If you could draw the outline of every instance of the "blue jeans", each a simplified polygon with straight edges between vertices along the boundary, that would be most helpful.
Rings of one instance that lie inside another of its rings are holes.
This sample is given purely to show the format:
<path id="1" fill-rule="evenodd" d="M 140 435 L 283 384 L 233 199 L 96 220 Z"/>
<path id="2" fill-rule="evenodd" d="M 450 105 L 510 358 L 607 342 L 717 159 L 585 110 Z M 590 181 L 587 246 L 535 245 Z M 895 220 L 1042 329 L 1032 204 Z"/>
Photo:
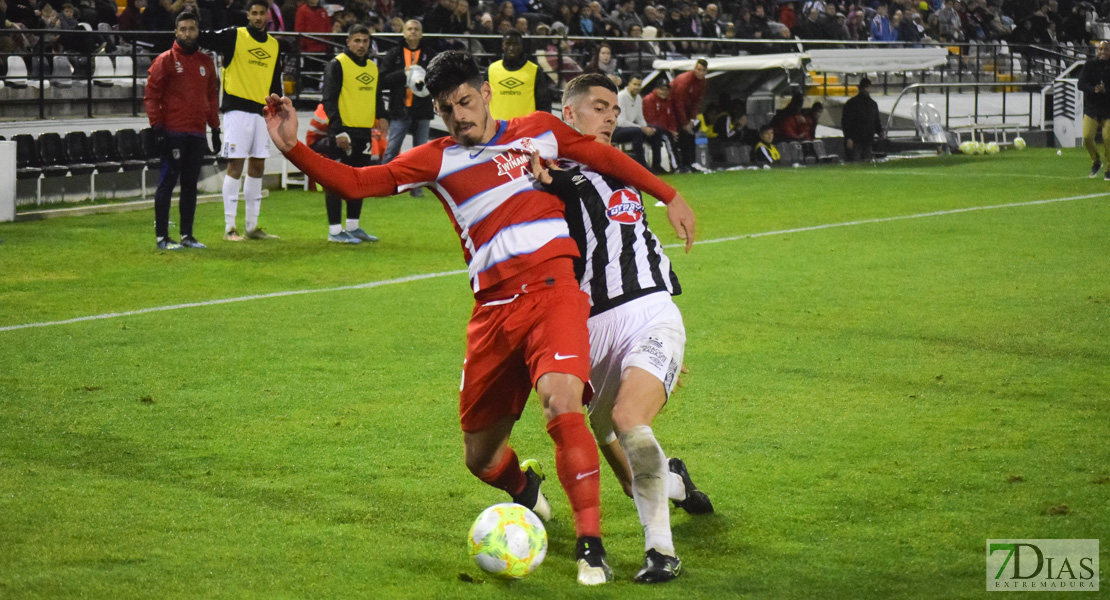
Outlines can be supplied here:
<path id="1" fill-rule="evenodd" d="M 424 119 L 414 119 L 406 117 L 402 118 L 391 119 L 389 125 L 387 149 L 381 164 L 386 164 L 399 154 L 405 137 L 411 132 L 413 139 L 413 147 L 425 144 L 428 140 L 430 124 L 430 120 Z"/>

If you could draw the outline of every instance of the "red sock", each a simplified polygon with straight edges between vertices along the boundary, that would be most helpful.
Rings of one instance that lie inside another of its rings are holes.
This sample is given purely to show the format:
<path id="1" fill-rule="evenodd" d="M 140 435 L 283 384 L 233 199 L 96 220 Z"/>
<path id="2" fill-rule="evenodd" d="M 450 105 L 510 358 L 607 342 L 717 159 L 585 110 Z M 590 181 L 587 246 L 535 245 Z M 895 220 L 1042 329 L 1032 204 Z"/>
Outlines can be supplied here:
<path id="1" fill-rule="evenodd" d="M 510 447 L 506 447 L 503 457 L 497 466 L 480 474 L 478 478 L 489 485 L 505 491 L 514 496 L 524 490 L 527 480 L 519 465 L 519 460 L 514 450 Z"/>
<path id="2" fill-rule="evenodd" d="M 589 431 L 582 413 L 572 412 L 562 414 L 552 419 L 547 425 L 548 432 L 554 442 L 557 473 L 574 513 L 576 536 L 600 537 L 599 461 L 597 445 Z"/>

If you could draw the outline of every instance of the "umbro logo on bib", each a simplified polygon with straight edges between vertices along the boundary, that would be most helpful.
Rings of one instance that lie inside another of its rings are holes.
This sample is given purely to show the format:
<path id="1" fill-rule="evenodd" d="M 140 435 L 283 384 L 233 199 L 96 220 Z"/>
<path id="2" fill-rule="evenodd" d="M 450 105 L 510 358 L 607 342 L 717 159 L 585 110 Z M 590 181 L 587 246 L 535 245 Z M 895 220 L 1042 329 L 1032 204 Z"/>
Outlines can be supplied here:
<path id="1" fill-rule="evenodd" d="M 511 90 L 524 84 L 524 82 L 513 77 L 509 77 L 502 80 L 498 83 L 504 87 Z"/>
<path id="2" fill-rule="evenodd" d="M 355 78 L 356 80 L 365 85 L 369 85 L 376 81 L 374 77 L 367 73 L 364 73 Z"/>
<path id="3" fill-rule="evenodd" d="M 271 58 L 271 56 L 264 49 L 260 48 L 255 48 L 248 51 L 249 54 L 260 60 L 265 60 Z"/>

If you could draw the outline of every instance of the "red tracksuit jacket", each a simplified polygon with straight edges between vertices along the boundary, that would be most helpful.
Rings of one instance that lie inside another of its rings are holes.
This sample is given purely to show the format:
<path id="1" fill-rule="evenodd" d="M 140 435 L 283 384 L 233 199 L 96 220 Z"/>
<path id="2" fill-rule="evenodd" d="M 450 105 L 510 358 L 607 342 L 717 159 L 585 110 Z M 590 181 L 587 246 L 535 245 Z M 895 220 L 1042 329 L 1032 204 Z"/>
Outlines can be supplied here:
<path id="1" fill-rule="evenodd" d="M 207 125 L 213 128 L 219 128 L 218 96 L 219 82 L 214 63 L 210 57 L 198 50 L 189 55 L 175 42 L 172 48 L 159 55 L 151 64 L 144 100 L 144 105 L 152 127 L 164 127 L 167 132 L 205 134 Z"/>

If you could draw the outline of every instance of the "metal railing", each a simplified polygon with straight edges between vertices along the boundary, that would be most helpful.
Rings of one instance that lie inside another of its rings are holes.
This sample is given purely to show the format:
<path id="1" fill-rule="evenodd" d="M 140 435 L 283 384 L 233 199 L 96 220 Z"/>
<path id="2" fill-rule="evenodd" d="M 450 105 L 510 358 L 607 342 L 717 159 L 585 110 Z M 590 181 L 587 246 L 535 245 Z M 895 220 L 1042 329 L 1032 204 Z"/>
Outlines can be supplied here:
<path id="1" fill-rule="evenodd" d="M 159 54 L 149 49 L 152 40 L 172 41 L 172 32 L 116 32 L 73 30 L 66 35 L 109 37 L 118 45 L 128 45 L 126 53 L 51 53 L 42 41 L 31 51 L 16 55 L 27 58 L 38 90 L 34 97 L 0 99 L 0 107 L 35 104 L 38 119 L 46 119 L 49 106 L 60 103 L 83 103 L 88 119 L 97 116 L 97 105 L 116 103 L 114 114 L 120 114 L 120 104 L 126 105 L 133 117 L 142 113 L 142 85 L 148 65 Z M 1068 65 L 1088 55 L 1082 50 L 996 44 L 970 44 L 926 43 L 917 45 L 948 48 L 950 63 L 934 70 L 882 75 L 873 83 L 883 93 L 928 85 L 957 84 L 949 87 L 976 89 L 983 86 L 963 86 L 967 83 L 1008 85 L 1047 84 Z M 564 68 L 564 58 L 571 58 L 578 67 L 586 67 L 590 49 L 603 41 L 613 45 L 619 58 L 636 67 L 625 72 L 647 73 L 653 59 L 685 57 L 674 51 L 686 47 L 693 55 L 709 57 L 767 53 L 800 52 L 813 48 L 859 48 L 896 47 L 904 44 L 881 42 L 844 42 L 790 39 L 772 40 L 743 40 L 692 38 L 629 39 L 570 36 L 526 36 L 526 47 L 549 51 L 554 63 L 548 71 L 561 84 L 575 72 Z M 287 55 L 283 75 L 287 85 L 286 93 L 295 100 L 317 101 L 319 96 L 302 84 L 307 80 L 318 82 L 328 61 L 345 46 L 345 34 L 307 34 L 275 32 Z M 500 35 L 454 36 L 431 34 L 425 36 L 434 44 L 444 40 L 466 46 L 484 66 L 500 57 L 498 52 L 486 51 L 499 47 Z M 47 83 L 61 78 L 48 72 L 47 66 L 54 56 L 67 56 L 77 68 L 71 90 L 82 84 L 86 93 L 80 97 L 49 92 Z M 130 56 L 131 72 L 97 73 L 96 65 L 98 59 Z M 400 34 L 374 34 L 373 39 L 380 55 L 403 41 Z M 300 39 L 327 43 L 332 51 L 317 53 L 299 53 Z M 122 80 L 129 80 L 126 94 L 95 93 L 98 88 L 110 88 Z M 0 32 L 4 36 L 12 33 L 46 35 L 59 33 L 55 30 L 24 30 Z M 920 81 L 928 76 L 940 79 L 933 84 Z M 844 74 L 846 83 L 861 74 Z M 828 81 L 822 84 L 828 90 Z"/>

